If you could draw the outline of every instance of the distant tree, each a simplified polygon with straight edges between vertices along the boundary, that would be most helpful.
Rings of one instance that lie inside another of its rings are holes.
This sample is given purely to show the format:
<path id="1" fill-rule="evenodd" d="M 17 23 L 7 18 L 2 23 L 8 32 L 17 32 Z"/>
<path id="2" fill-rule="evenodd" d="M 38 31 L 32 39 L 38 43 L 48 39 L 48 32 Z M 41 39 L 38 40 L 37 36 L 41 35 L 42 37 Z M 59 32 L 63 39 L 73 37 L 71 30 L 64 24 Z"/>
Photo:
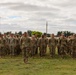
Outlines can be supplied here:
<path id="1" fill-rule="evenodd" d="M 30 31 L 29 29 L 27 32 L 30 37 L 31 37 L 32 33 L 31 29 Z"/>
<path id="2" fill-rule="evenodd" d="M 47 34 L 47 37 L 50 37 L 50 34 Z"/>
<path id="3" fill-rule="evenodd" d="M 36 35 L 35 34 L 39 37 L 41 37 L 42 33 L 43 32 L 36 31 L 32 31 L 32 35 Z"/>
<path id="4" fill-rule="evenodd" d="M 57 36 L 60 36 L 62 32 L 60 31 L 58 31 Z"/>
<path id="5" fill-rule="evenodd" d="M 11 32 L 5 32 L 7 33 L 3 33 L 7 35 L 11 34 Z"/>
<path id="6" fill-rule="evenodd" d="M 22 31 L 19 31 L 18 34 L 21 35 L 22 35 Z"/>
<path id="7" fill-rule="evenodd" d="M 50 37 L 50 34 L 49 33 L 45 34 L 47 33 L 42 33 L 48 37 Z"/>
<path id="8" fill-rule="evenodd" d="M 57 36 L 60 36 L 63 32 L 66 37 L 67 37 L 74 34 L 75 33 L 73 33 L 69 31 L 58 31 L 57 34 Z"/>

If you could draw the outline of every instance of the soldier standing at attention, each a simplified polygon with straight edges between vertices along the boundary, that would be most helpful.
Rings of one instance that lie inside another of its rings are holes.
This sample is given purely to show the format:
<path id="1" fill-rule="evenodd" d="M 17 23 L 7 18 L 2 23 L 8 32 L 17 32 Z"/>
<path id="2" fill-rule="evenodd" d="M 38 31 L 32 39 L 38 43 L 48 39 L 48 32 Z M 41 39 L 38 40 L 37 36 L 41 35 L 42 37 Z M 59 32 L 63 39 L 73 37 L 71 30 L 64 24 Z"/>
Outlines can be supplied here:
<path id="1" fill-rule="evenodd" d="M 38 54 L 38 46 L 36 43 L 36 48 L 35 55 Z M 34 35 L 37 42 L 38 44 L 38 41 L 39 39 L 37 34 Z"/>
<path id="2" fill-rule="evenodd" d="M 45 54 L 46 44 L 47 42 L 45 38 L 44 39 L 44 35 L 41 35 L 43 36 L 39 39 L 38 44 L 40 52 L 40 56 L 44 56 Z"/>
<path id="3" fill-rule="evenodd" d="M 70 35 L 67 39 L 67 52 L 71 57 L 72 53 L 72 39 Z"/>
<path id="4" fill-rule="evenodd" d="M 34 56 L 36 52 L 36 47 L 37 49 L 36 45 L 37 47 L 37 40 L 34 35 L 32 35 L 31 42 L 31 56 Z"/>
<path id="5" fill-rule="evenodd" d="M 46 55 L 47 50 L 48 40 L 47 35 L 48 34 L 44 33 L 44 37 L 46 41 L 45 51 L 44 51 Z"/>
<path id="6" fill-rule="evenodd" d="M 8 39 L 9 46 L 10 52 L 11 57 L 15 55 L 15 41 L 14 34 L 11 33 L 9 38 Z"/>
<path id="7" fill-rule="evenodd" d="M 59 40 L 60 49 L 60 53 L 63 59 L 64 56 L 67 52 L 67 40 L 64 35 L 65 34 L 62 34 L 60 39 Z"/>
<path id="8" fill-rule="evenodd" d="M 54 57 L 55 53 L 56 45 L 57 45 L 57 41 L 54 36 L 54 34 L 51 34 L 51 38 L 49 40 L 48 46 L 49 46 L 51 57 Z"/>
<path id="9" fill-rule="evenodd" d="M 57 40 L 57 45 L 58 55 L 61 55 L 60 50 L 60 35 L 59 38 Z"/>
<path id="10" fill-rule="evenodd" d="M 72 57 L 75 58 L 76 58 L 76 34 L 73 34 L 72 43 Z"/>
<path id="11" fill-rule="evenodd" d="M 6 55 L 8 55 L 8 50 L 9 48 L 8 43 L 8 39 L 5 33 L 3 36 L 3 38 L 4 50 L 3 49 L 4 53 L 4 57 Z"/>
<path id="12" fill-rule="evenodd" d="M 20 39 L 18 34 L 16 34 L 15 41 L 15 55 L 19 55 L 21 51 L 20 46 Z"/>
<path id="13" fill-rule="evenodd" d="M 24 59 L 24 63 L 27 63 L 28 61 L 29 52 L 30 48 L 30 42 L 31 42 L 30 38 L 29 38 L 27 33 L 25 32 L 21 40 L 22 45 L 21 50 L 22 48 Z"/>
<path id="14" fill-rule="evenodd" d="M 4 46 L 3 41 L 3 37 L 1 33 L 0 34 L 0 57 L 4 56 L 3 55 L 3 50 Z"/>

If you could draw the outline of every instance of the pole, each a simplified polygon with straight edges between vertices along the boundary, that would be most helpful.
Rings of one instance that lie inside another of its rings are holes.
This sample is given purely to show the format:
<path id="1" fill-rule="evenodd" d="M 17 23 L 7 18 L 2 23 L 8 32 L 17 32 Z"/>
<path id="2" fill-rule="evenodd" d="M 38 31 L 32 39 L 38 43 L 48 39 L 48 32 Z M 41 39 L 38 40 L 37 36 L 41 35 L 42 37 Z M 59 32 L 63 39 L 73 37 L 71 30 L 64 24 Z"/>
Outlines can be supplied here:
<path id="1" fill-rule="evenodd" d="M 46 20 L 46 35 L 48 31 L 48 22 Z"/>

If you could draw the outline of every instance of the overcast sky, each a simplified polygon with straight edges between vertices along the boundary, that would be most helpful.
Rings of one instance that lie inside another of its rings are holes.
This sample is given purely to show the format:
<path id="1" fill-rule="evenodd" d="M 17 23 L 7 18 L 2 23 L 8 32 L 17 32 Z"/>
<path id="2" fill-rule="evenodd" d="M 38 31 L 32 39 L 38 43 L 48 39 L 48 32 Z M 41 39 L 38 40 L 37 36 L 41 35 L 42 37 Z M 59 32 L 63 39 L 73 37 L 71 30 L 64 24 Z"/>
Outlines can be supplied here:
<path id="1" fill-rule="evenodd" d="M 66 31 L 76 32 L 76 0 L 0 0 L 0 31 L 3 32 L 10 31 L 14 32 L 17 31 L 21 31 L 23 32 L 29 30 L 33 30 L 37 31 L 46 32 L 46 21 L 48 21 L 48 33 L 55 33 L 56 35 L 57 31 L 63 31 L 68 30 Z"/>

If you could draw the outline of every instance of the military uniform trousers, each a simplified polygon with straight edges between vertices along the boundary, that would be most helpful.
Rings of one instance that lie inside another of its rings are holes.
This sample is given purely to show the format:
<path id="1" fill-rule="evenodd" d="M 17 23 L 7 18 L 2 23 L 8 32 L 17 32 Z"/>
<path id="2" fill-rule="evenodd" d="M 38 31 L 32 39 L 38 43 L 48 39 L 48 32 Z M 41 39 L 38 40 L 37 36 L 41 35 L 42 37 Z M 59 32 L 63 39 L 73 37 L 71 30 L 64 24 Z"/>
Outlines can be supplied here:
<path id="1" fill-rule="evenodd" d="M 56 47 L 55 45 L 51 45 L 49 49 L 50 49 L 50 55 L 53 57 L 55 55 L 55 51 Z"/>
<path id="2" fill-rule="evenodd" d="M 11 57 L 13 55 L 15 55 L 15 46 L 14 45 L 10 45 L 9 49 L 10 47 L 10 53 Z"/>
<path id="3" fill-rule="evenodd" d="M 73 46 L 72 53 L 72 57 L 75 58 L 76 58 L 76 46 Z"/>
<path id="4" fill-rule="evenodd" d="M 41 45 L 39 49 L 40 49 L 40 56 L 44 56 L 45 55 L 45 51 L 46 47 L 45 45 Z"/>
<path id="5" fill-rule="evenodd" d="M 29 47 L 24 47 L 23 50 L 23 56 L 24 58 L 28 58 L 30 49 Z"/>
<path id="6" fill-rule="evenodd" d="M 32 46 L 31 49 L 31 56 L 34 56 L 36 52 L 36 46 Z"/>

